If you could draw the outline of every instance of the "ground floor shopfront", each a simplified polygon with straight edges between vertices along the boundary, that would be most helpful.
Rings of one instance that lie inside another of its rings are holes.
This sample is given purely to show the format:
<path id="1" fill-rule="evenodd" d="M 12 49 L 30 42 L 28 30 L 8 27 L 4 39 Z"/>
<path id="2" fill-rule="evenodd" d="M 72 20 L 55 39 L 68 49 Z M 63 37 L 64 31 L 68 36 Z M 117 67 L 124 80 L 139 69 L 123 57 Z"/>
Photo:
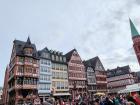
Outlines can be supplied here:
<path id="1" fill-rule="evenodd" d="M 87 95 L 87 89 L 85 88 L 75 88 L 77 89 L 73 88 L 70 88 L 70 92 L 72 99 L 76 99 L 74 98 L 78 95 L 84 96 Z"/>
<path id="2" fill-rule="evenodd" d="M 51 95 L 50 93 L 40 93 L 39 96 L 41 102 L 45 102 Z"/>

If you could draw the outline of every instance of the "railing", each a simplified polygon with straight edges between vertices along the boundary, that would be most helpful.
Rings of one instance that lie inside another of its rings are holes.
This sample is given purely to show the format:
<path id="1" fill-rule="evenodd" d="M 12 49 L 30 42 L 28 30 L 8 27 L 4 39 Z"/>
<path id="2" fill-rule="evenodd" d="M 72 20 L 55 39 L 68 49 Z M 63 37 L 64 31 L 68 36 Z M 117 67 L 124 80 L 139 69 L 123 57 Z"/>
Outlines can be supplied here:
<path id="1" fill-rule="evenodd" d="M 26 84 L 20 85 L 21 84 L 16 84 L 16 85 L 12 87 L 8 90 L 9 92 L 15 89 L 37 89 L 37 85 L 32 85 L 28 84 L 30 85 Z"/>
<path id="2" fill-rule="evenodd" d="M 25 73 L 20 72 L 16 72 L 16 75 L 19 76 L 27 76 L 38 77 L 40 75 L 38 73 L 34 73 L 24 72 Z"/>
<path id="3" fill-rule="evenodd" d="M 25 84 L 21 87 L 24 89 L 37 89 L 37 85 L 31 85 Z"/>

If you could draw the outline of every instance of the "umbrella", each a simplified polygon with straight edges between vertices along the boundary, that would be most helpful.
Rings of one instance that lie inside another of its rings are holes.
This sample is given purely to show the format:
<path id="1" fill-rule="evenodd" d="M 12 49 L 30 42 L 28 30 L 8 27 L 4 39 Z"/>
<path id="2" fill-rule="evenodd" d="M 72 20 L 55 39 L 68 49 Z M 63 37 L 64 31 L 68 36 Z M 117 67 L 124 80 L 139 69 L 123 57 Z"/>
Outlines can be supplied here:
<path id="1" fill-rule="evenodd" d="M 105 93 L 103 93 L 98 92 L 98 93 L 93 94 L 95 95 L 105 95 Z"/>

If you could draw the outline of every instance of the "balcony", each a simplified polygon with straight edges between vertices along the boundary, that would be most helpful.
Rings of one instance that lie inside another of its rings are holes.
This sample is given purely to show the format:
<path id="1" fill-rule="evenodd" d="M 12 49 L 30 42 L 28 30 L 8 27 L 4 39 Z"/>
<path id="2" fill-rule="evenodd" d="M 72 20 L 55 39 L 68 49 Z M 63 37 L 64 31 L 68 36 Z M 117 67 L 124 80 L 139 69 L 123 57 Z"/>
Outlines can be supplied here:
<path id="1" fill-rule="evenodd" d="M 35 98 L 37 96 L 35 95 L 27 95 L 26 98 L 28 99 Z M 23 99 L 23 96 L 21 95 L 16 95 L 16 98 L 19 99 Z"/>
<path id="2" fill-rule="evenodd" d="M 18 76 L 22 76 L 33 77 L 38 78 L 39 75 L 36 73 L 37 74 L 26 72 L 22 73 L 20 72 L 16 72 L 16 74 L 14 75 Z"/>
<path id="3" fill-rule="evenodd" d="M 24 63 L 25 65 L 29 65 L 35 67 L 37 67 L 38 69 L 39 65 L 38 63 L 25 62 Z"/>
<path id="4" fill-rule="evenodd" d="M 11 92 L 12 90 L 19 89 L 37 89 L 37 85 L 24 84 L 22 85 L 16 84 L 16 85 L 12 87 L 7 91 Z"/>
<path id="5" fill-rule="evenodd" d="M 29 65 L 32 66 L 34 64 L 29 62 L 24 62 L 25 65 Z"/>
<path id="6" fill-rule="evenodd" d="M 25 73 L 16 72 L 16 75 L 19 76 L 23 76 L 24 74 Z"/>
<path id="7" fill-rule="evenodd" d="M 22 62 L 16 62 L 16 64 L 20 65 L 24 65 L 24 63 Z"/>
<path id="8" fill-rule="evenodd" d="M 24 84 L 23 86 L 22 84 L 22 88 L 25 89 L 37 89 L 37 85 Z"/>
<path id="9" fill-rule="evenodd" d="M 85 85 L 81 86 L 82 85 L 78 85 L 77 84 L 76 89 L 81 88 L 86 88 L 86 86 Z M 76 88 L 72 85 L 69 85 L 69 88 Z"/>
<path id="10" fill-rule="evenodd" d="M 37 79 L 39 75 L 37 73 L 35 74 L 27 72 L 24 72 L 24 76 L 26 76 L 37 77 Z"/>

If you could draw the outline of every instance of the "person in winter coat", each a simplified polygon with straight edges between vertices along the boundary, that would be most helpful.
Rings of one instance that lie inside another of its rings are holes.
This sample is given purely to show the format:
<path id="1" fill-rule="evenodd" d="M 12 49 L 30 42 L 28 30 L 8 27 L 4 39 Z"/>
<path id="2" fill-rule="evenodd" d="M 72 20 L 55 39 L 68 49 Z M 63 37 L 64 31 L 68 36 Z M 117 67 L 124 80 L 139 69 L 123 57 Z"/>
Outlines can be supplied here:
<path id="1" fill-rule="evenodd" d="M 127 102 L 128 100 L 127 105 L 131 104 L 129 105 L 138 105 L 132 96 L 128 95 L 127 98 Z"/>
<path id="2" fill-rule="evenodd" d="M 116 97 L 115 96 L 113 100 L 115 104 L 116 105 L 120 105 L 119 99 Z"/>
<path id="3" fill-rule="evenodd" d="M 134 95 L 134 99 L 138 105 L 140 105 L 140 97 L 138 93 L 137 93 Z"/>
<path id="4" fill-rule="evenodd" d="M 104 103 L 104 105 L 115 105 L 112 99 L 109 99 L 107 96 Z"/>

